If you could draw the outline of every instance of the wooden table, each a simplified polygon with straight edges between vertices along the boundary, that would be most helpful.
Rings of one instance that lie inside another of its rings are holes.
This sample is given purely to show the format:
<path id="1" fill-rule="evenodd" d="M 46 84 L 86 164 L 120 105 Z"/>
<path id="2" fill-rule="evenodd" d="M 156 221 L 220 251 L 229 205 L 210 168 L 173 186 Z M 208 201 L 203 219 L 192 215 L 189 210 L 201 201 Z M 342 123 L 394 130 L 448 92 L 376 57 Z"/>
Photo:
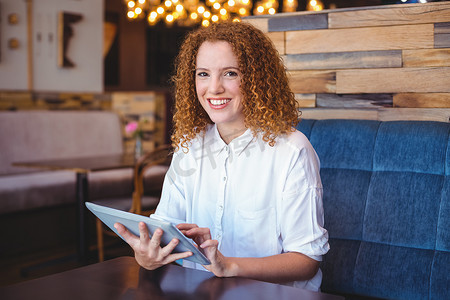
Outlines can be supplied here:
<path id="1" fill-rule="evenodd" d="M 78 234 L 77 235 L 77 260 L 83 264 L 87 262 L 88 245 L 86 239 L 87 234 L 86 219 L 86 211 L 85 202 L 89 200 L 88 189 L 88 181 L 87 174 L 91 172 L 101 171 L 124 168 L 132 168 L 135 164 L 135 158 L 133 155 L 125 154 L 121 154 L 115 155 L 94 157 L 90 157 L 63 159 L 45 160 L 25 162 L 17 162 L 13 163 L 14 166 L 18 166 L 43 169 L 52 170 L 65 170 L 74 171 L 76 174 L 76 187 Z"/>
<path id="2" fill-rule="evenodd" d="M 133 257 L 123 257 L 91 265 L 65 272 L 33 280 L 5 287 L 0 289 L 0 300 L 15 299 L 62 299 L 66 300 L 75 299 L 93 299 L 97 300 L 106 299 L 213 299 L 230 300 L 242 299 L 249 300 L 255 299 L 280 300 L 298 299 L 331 300 L 345 299 L 343 297 L 304 290 L 286 286 L 241 278 L 218 278 L 209 272 L 184 268 L 176 265 L 168 265 L 154 271 L 150 271 L 140 268 Z"/>

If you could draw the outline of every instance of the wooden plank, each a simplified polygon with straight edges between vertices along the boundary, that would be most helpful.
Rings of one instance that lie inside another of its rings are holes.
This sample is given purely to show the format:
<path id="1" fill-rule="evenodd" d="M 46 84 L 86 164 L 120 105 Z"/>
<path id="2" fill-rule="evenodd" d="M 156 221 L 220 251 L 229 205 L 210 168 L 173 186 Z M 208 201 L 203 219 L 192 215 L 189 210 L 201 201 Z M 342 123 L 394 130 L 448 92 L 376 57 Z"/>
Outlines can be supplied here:
<path id="1" fill-rule="evenodd" d="M 268 31 L 268 18 L 254 17 L 247 17 L 249 18 L 245 18 L 241 21 L 246 22 L 251 24 L 254 26 L 262 31 L 262 32 L 267 33 Z"/>
<path id="2" fill-rule="evenodd" d="M 341 108 L 369 108 L 388 107 L 392 107 L 393 101 L 392 94 L 317 94 L 316 107 Z"/>
<path id="3" fill-rule="evenodd" d="M 385 25 L 419 24 L 424 23 L 449 22 L 450 18 L 450 2 L 444 2 L 442 3 L 431 3 L 416 5 L 411 5 L 405 4 L 397 7 L 385 6 L 380 7 L 380 9 L 364 9 L 356 11 L 344 11 L 328 12 L 328 22 L 329 28 L 365 27 Z"/>
<path id="4" fill-rule="evenodd" d="M 402 54 L 401 50 L 386 50 L 384 51 L 369 51 L 349 52 L 327 53 L 298 54 L 286 55 L 284 58 L 285 64 L 288 70 L 300 70 L 323 69 L 340 69 L 363 68 L 383 68 L 402 67 Z"/>
<path id="5" fill-rule="evenodd" d="M 283 32 L 268 32 L 270 33 L 266 33 L 266 34 L 273 43 L 280 55 L 284 55 L 285 53 L 285 33 Z"/>
<path id="6" fill-rule="evenodd" d="M 359 119 L 372 120 L 389 121 L 408 120 L 431 121 L 450 122 L 450 109 L 422 108 L 390 108 L 368 109 L 344 109 L 306 108 L 301 110 L 302 112 L 301 118 L 306 119 Z"/>
<path id="7" fill-rule="evenodd" d="M 393 101 L 394 107 L 424 108 L 450 108 L 450 93 L 402 93 L 393 95 Z"/>
<path id="8" fill-rule="evenodd" d="M 348 70 L 338 70 L 336 80 L 336 93 L 342 94 L 365 93 L 392 93 L 415 92 L 423 93 L 430 92 L 450 92 L 450 67 L 443 67 L 441 68 L 408 68 L 386 69 L 370 69 Z"/>
<path id="9" fill-rule="evenodd" d="M 332 71 L 293 71 L 288 73 L 289 81 L 292 92 L 297 93 L 334 93 L 336 90 L 336 73 Z"/>
<path id="10" fill-rule="evenodd" d="M 434 33 L 437 34 L 449 34 L 450 32 L 450 22 L 446 22 L 442 23 L 435 23 L 434 26 Z"/>
<path id="11" fill-rule="evenodd" d="M 438 23 L 434 24 L 434 34 L 435 32 L 434 41 L 434 47 L 437 48 L 446 48 L 450 47 L 450 22 L 446 22 L 448 23 Z"/>
<path id="12" fill-rule="evenodd" d="M 295 98 L 297 102 L 299 107 L 302 108 L 308 107 L 309 108 L 316 107 L 316 94 L 295 94 Z"/>
<path id="13" fill-rule="evenodd" d="M 319 53 L 357 51 L 386 50 L 416 49 L 419 48 L 434 48 L 434 24 L 421 24 L 419 25 L 409 25 L 357 28 L 318 30 L 290 31 L 286 32 L 286 54 Z"/>
<path id="14" fill-rule="evenodd" d="M 374 120 L 378 119 L 378 109 L 332 109 L 318 108 L 312 109 L 306 108 L 301 110 L 302 112 L 301 118 L 308 119 L 357 119 Z"/>
<path id="15" fill-rule="evenodd" d="M 328 28 L 328 15 L 325 13 L 318 13 L 316 14 L 290 15 L 286 16 L 274 17 L 270 18 L 268 24 L 268 28 L 269 32 L 276 31 L 281 31 L 304 30 L 324 29 Z"/>
<path id="16" fill-rule="evenodd" d="M 450 47 L 450 34 L 436 34 L 435 37 L 435 45 L 434 43 L 435 48 L 446 48 Z"/>
<path id="17" fill-rule="evenodd" d="M 379 110 L 378 115 L 380 121 L 387 121 L 408 120 L 431 121 L 450 122 L 450 109 L 436 108 L 383 108 Z"/>
<path id="18" fill-rule="evenodd" d="M 450 48 L 445 49 L 436 49 L 404 50 L 402 55 L 403 59 L 403 67 L 443 67 L 450 66 Z"/>

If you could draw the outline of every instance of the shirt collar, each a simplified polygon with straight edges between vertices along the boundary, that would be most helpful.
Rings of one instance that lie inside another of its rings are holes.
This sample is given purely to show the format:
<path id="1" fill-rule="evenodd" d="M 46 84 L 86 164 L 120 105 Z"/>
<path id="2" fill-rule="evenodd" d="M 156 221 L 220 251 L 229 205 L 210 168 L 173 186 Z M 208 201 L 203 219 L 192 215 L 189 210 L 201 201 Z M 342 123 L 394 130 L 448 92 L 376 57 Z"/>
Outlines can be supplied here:
<path id="1" fill-rule="evenodd" d="M 206 141 L 210 141 L 214 146 L 218 153 L 220 153 L 223 151 L 227 151 L 229 148 L 235 155 L 239 156 L 247 147 L 253 139 L 253 135 L 251 129 L 248 128 L 243 134 L 239 136 L 234 139 L 227 145 L 220 136 L 216 124 L 214 124 L 212 128 L 207 133 L 207 137 Z"/>

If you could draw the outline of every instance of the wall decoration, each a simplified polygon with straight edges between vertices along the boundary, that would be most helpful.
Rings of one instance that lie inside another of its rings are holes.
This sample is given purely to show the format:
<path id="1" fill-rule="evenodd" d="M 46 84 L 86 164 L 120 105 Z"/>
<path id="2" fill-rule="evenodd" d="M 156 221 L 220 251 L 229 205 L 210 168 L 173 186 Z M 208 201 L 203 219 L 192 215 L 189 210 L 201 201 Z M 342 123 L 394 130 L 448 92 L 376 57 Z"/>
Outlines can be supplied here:
<path id="1" fill-rule="evenodd" d="M 63 12 L 60 12 L 58 16 L 58 66 L 64 68 L 71 68 L 75 67 L 75 63 L 70 60 L 67 56 L 68 46 L 69 48 L 69 43 L 71 39 L 74 35 L 74 31 L 72 27 L 73 24 L 77 23 L 83 19 L 83 15 L 79 14 Z"/>
<path id="2" fill-rule="evenodd" d="M 19 19 L 18 20 L 18 15 L 16 13 L 12 13 L 8 15 L 8 22 L 10 25 L 14 25 L 18 23 Z"/>
<path id="3" fill-rule="evenodd" d="M 8 41 L 8 48 L 11 49 L 18 49 L 20 45 L 19 40 L 16 38 L 10 38 Z"/>

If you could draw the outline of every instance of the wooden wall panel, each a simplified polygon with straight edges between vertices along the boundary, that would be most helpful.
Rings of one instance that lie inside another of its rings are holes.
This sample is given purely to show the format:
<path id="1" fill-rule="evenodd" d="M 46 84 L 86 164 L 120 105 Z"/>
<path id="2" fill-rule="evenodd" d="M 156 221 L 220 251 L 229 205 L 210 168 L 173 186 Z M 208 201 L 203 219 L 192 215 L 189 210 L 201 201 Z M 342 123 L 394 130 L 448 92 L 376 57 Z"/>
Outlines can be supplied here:
<path id="1" fill-rule="evenodd" d="M 393 103 L 394 107 L 399 107 L 422 108 L 450 108 L 450 93 L 402 93 L 400 94 L 395 94 L 393 98 Z"/>
<path id="2" fill-rule="evenodd" d="M 420 108 L 393 108 L 387 109 L 383 108 L 378 111 L 378 119 L 382 121 L 408 120 L 434 121 L 450 122 L 450 109 Z"/>
<path id="3" fill-rule="evenodd" d="M 283 32 L 271 32 L 267 33 L 267 35 L 271 40 L 281 56 L 285 54 L 285 33 Z"/>
<path id="4" fill-rule="evenodd" d="M 302 108 L 309 107 L 307 108 L 315 107 L 316 105 L 316 94 L 295 94 L 295 98 L 297 101 L 299 107 Z"/>
<path id="5" fill-rule="evenodd" d="M 403 50 L 403 67 L 443 67 L 450 66 L 450 48 L 446 49 L 430 49 L 422 50 L 424 49 L 414 50 Z"/>
<path id="6" fill-rule="evenodd" d="M 450 1 L 421 4 L 405 4 L 337 9 L 318 12 L 299 12 L 269 16 L 250 17 L 265 26 L 278 49 L 283 49 L 282 35 L 272 35 L 285 32 L 283 58 L 288 74 L 291 86 L 305 118 L 352 118 L 390 120 L 434 120 L 450 122 Z"/>
<path id="7" fill-rule="evenodd" d="M 288 73 L 291 90 L 295 93 L 335 93 L 336 89 L 336 73 L 331 71 L 292 71 Z"/>
<path id="8" fill-rule="evenodd" d="M 328 15 L 328 28 L 368 27 L 373 26 L 399 25 L 410 24 L 432 23 L 439 22 L 447 22 L 450 18 L 450 2 L 445 3 L 433 3 L 409 5 L 393 5 L 377 7 L 378 9 L 371 7 L 367 9 L 331 12 Z"/>
<path id="9" fill-rule="evenodd" d="M 302 113 L 301 118 L 308 119 L 357 119 L 378 120 L 378 110 L 374 109 L 339 109 L 317 108 L 310 109 L 306 108 L 301 110 Z"/>
<path id="10" fill-rule="evenodd" d="M 422 48 L 434 48 L 434 28 L 433 24 L 422 24 L 418 25 L 385 26 L 377 27 L 337 29 L 320 30 L 290 31 L 286 32 L 286 54 L 314 53 L 333 52 L 356 51 L 385 50 L 411 49 Z"/>
<path id="11" fill-rule="evenodd" d="M 393 99 L 392 94 L 317 94 L 316 107 L 341 108 L 370 108 L 389 107 L 393 107 Z"/>
<path id="12" fill-rule="evenodd" d="M 386 51 L 371 51 L 349 52 L 328 53 L 298 54 L 288 55 L 284 56 L 285 65 L 290 70 L 300 70 L 323 69 L 340 69 L 363 68 L 383 68 L 402 67 L 402 54 L 401 50 L 388 50 Z"/>
<path id="13" fill-rule="evenodd" d="M 434 28 L 435 36 L 435 40 L 434 44 L 435 48 L 446 48 L 450 47 L 450 22 L 446 22 L 448 23 L 436 23 Z"/>
<path id="14" fill-rule="evenodd" d="M 268 27 L 269 32 L 276 31 L 282 31 L 303 30 L 326 29 L 328 28 L 328 15 L 324 13 L 319 13 L 315 14 L 292 15 L 282 16 L 276 16 L 270 19 Z"/>
<path id="15" fill-rule="evenodd" d="M 370 69 L 348 70 L 338 70 L 336 78 L 336 93 L 391 93 L 414 92 L 422 93 L 433 92 L 450 92 L 450 68 L 445 67 L 443 68 L 410 68 L 388 69 Z"/>
<path id="16" fill-rule="evenodd" d="M 251 24 L 262 31 L 262 32 L 267 33 L 268 31 L 268 23 L 269 19 L 267 18 L 260 18 L 256 17 L 252 18 L 248 18 L 243 20 Z"/>

